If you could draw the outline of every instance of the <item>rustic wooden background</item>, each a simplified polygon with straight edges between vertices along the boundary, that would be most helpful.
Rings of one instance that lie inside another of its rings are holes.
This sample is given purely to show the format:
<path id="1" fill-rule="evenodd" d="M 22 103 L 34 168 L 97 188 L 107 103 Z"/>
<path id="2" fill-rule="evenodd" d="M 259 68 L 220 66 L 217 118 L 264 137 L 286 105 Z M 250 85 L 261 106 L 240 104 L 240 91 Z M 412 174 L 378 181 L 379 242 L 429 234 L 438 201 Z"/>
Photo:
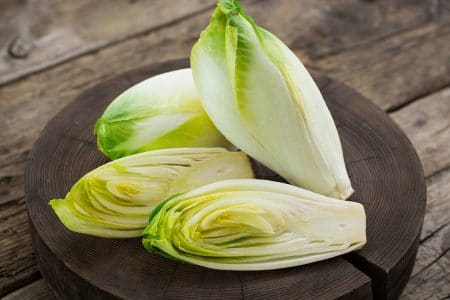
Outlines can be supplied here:
<path id="1" fill-rule="evenodd" d="M 177 0 L 64 1 L 0 0 L 0 298 L 5 299 L 50 299 L 54 296 L 40 275 L 34 260 L 24 198 L 24 170 L 28 153 L 46 123 L 82 90 L 111 77 L 139 66 L 188 56 L 191 47 L 206 24 L 215 5 L 215 0 Z M 406 299 L 442 299 L 450 297 L 450 149 L 450 0 L 441 0 L 244 0 L 243 5 L 259 24 L 276 34 L 290 46 L 309 68 L 346 83 L 366 96 L 388 113 L 406 133 L 416 148 L 424 167 L 428 190 L 427 210 L 416 262 L 412 276 L 402 296 Z"/>

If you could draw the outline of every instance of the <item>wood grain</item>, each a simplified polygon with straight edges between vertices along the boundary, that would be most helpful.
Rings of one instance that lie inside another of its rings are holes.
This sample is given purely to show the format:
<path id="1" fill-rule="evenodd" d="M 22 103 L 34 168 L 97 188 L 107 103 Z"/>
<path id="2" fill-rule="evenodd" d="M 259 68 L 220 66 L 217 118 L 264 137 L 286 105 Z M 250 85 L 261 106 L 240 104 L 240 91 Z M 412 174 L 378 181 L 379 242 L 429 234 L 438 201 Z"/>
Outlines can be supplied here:
<path id="1" fill-rule="evenodd" d="M 0 43 L 2 52 L 8 54 L 0 58 L 0 84 L 11 81 L 36 72 L 78 56 L 93 52 L 105 47 L 126 41 L 131 38 L 148 33 L 205 10 L 211 11 L 217 1 L 205 0 L 168 2 L 164 1 L 90 1 L 85 0 L 75 2 L 47 1 L 43 2 L 31 1 L 26 2 L 4 1 L 0 4 L 0 27 Z M 294 48 L 303 49 L 308 59 L 315 59 L 379 39 L 428 22 L 445 18 L 449 7 L 445 2 L 416 0 L 374 1 L 343 0 L 339 1 L 313 0 L 296 1 L 292 0 L 280 2 L 275 0 L 245 1 L 243 3 L 251 15 L 258 17 L 258 22 L 275 32 Z"/>
<path id="2" fill-rule="evenodd" d="M 9 203 L 5 205 L 1 205 L 0 214 L 0 297 L 38 278 L 38 269 L 35 263 L 34 258 L 29 229 L 28 218 L 26 213 L 25 202 L 22 197 L 20 200 Z"/>
<path id="3" fill-rule="evenodd" d="M 392 110 L 402 106 L 410 101 L 447 86 L 450 81 L 450 36 L 450 19 L 443 22 L 433 22 L 374 42 L 369 45 L 358 46 L 338 54 L 329 56 L 314 62 L 314 66 L 324 73 L 349 85 L 359 91 L 385 110 Z M 450 18 L 450 12 L 446 15 Z"/>
<path id="4" fill-rule="evenodd" d="M 423 164 L 425 175 L 429 176 L 445 168 L 450 168 L 450 87 L 414 102 L 401 110 L 391 114 L 391 116 L 404 131 L 410 139 L 416 150 Z"/>
<path id="5" fill-rule="evenodd" d="M 18 290 L 13 292 L 2 298 L 2 300 L 42 300 L 56 300 L 56 298 L 52 291 L 48 286 L 44 279 L 40 279 Z"/>
<path id="6" fill-rule="evenodd" d="M 73 58 L 119 42 L 138 35 L 147 33 L 159 28 L 173 23 L 206 10 L 211 10 L 216 4 L 216 0 L 189 0 L 167 1 L 162 0 L 152 1 L 111 1 L 105 0 L 95 1 L 83 0 L 81 1 L 1 1 L 0 7 L 0 52 L 8 54 L 0 56 L 0 84 L 8 82 Z"/>
<path id="7" fill-rule="evenodd" d="M 437 174 L 429 179 L 428 190 L 427 209 L 423 226 L 420 245 L 418 250 L 416 262 L 412 274 L 412 276 L 402 295 L 402 299 L 441 299 L 448 298 L 450 294 L 450 279 L 449 275 L 450 265 L 450 214 L 449 216 L 450 207 L 450 170 L 446 170 Z"/>
<path id="8" fill-rule="evenodd" d="M 424 253 L 430 252 L 431 257 L 436 255 L 431 251 L 439 251 L 440 255 L 436 256 L 434 260 L 430 262 L 419 271 L 411 277 L 410 281 L 402 296 L 403 299 L 448 299 L 450 292 L 450 278 L 448 275 L 448 271 L 450 267 L 450 257 L 449 246 L 450 226 L 448 225 L 439 231 L 438 231 L 434 237 L 425 243 L 419 250 L 419 254 L 428 255 Z M 434 247 L 440 247 L 437 249 Z"/>
<path id="9" fill-rule="evenodd" d="M 450 185 L 448 184 L 450 181 L 450 169 L 445 169 L 445 170 L 437 174 L 429 179 L 427 189 L 428 189 L 427 208 L 422 230 L 421 240 L 425 240 L 430 237 L 433 233 L 449 223 L 450 223 Z"/>

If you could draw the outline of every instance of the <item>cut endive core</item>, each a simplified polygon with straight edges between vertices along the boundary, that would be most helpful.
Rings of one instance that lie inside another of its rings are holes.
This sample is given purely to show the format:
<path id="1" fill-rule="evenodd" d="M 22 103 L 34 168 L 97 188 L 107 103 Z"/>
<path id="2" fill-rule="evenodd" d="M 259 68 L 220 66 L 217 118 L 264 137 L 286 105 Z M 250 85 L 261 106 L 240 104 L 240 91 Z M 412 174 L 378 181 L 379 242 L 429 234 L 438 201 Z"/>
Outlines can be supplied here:
<path id="1" fill-rule="evenodd" d="M 366 242 L 364 209 L 362 204 L 329 198 L 294 186 L 271 181 L 242 179 L 221 181 L 207 185 L 192 191 L 166 200 L 155 209 L 150 217 L 150 222 L 143 235 L 143 244 L 150 251 L 154 250 L 167 257 L 213 269 L 232 270 L 263 270 L 283 268 L 305 264 L 340 255 L 361 248 Z"/>
<path id="2" fill-rule="evenodd" d="M 180 148 L 150 151 L 130 156 L 105 164 L 83 176 L 72 188 L 65 199 L 51 199 L 50 204 L 63 224 L 72 231 L 103 237 L 136 237 L 141 235 L 143 230 L 148 223 L 148 217 L 155 206 L 165 199 L 176 194 L 189 191 L 194 188 L 210 183 L 226 179 L 241 178 L 253 178 L 253 172 L 247 156 L 241 152 L 231 152 L 221 148 Z"/>

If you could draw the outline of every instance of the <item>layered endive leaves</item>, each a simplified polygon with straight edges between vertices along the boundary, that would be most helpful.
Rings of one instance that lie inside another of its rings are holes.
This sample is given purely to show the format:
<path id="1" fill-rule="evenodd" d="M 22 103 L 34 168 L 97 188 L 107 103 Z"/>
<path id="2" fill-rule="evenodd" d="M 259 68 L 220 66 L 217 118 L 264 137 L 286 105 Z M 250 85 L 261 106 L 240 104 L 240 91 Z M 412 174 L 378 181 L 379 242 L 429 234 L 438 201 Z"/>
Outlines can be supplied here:
<path id="1" fill-rule="evenodd" d="M 342 149 L 335 124 L 320 92 L 313 79 L 297 57 L 286 45 L 271 33 L 256 25 L 243 11 L 237 0 L 220 0 L 209 25 L 202 33 L 191 54 L 191 64 L 198 93 L 204 108 L 213 122 L 228 140 L 248 154 L 278 173 L 291 183 L 334 198 L 347 199 L 353 192 L 344 162 Z"/>
<path id="2" fill-rule="evenodd" d="M 95 126 L 98 148 L 107 156 L 114 159 L 133 154 L 156 149 L 187 147 L 228 147 L 230 144 L 214 126 L 204 111 L 198 98 L 190 69 L 183 69 L 154 76 L 131 87 L 116 98 L 108 107 Z"/>
<path id="3" fill-rule="evenodd" d="M 230 152 L 222 148 L 179 148 L 150 151 L 122 158 L 103 165 L 83 176 L 72 188 L 65 199 L 55 199 L 50 201 L 51 206 L 63 224 L 72 231 L 103 237 L 115 237 L 119 238 L 140 236 L 143 230 L 148 223 L 148 217 L 152 210 L 163 200 L 173 195 L 191 190 L 202 185 L 226 179 L 239 178 L 253 178 L 253 172 L 247 156 L 241 152 Z"/>
<path id="4" fill-rule="evenodd" d="M 329 198 L 294 186 L 276 182 L 253 179 L 221 181 L 204 186 L 190 192 L 173 197 L 161 203 L 152 213 L 149 224 L 143 235 L 143 245 L 150 251 L 154 250 L 167 257 L 213 269 L 234 270 L 266 270 L 296 266 L 329 258 L 361 248 L 366 243 L 365 224 L 365 214 L 363 206 L 358 203 Z"/>

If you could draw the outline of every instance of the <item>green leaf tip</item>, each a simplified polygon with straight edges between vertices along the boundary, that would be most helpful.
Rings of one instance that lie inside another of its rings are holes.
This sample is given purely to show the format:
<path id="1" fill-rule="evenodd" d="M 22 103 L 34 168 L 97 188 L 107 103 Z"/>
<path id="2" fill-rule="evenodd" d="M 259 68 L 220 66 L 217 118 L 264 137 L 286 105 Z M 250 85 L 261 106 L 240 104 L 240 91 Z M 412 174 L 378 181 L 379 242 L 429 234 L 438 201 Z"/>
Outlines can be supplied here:
<path id="1" fill-rule="evenodd" d="M 353 192 L 346 168 L 341 144 L 336 125 L 318 86 L 298 57 L 279 38 L 256 24 L 236 0 L 221 0 L 207 28 L 203 33 L 191 53 L 191 65 L 198 94 L 203 106 L 209 117 L 216 127 L 231 143 L 280 175 L 290 183 L 333 198 L 347 199 Z M 271 120 L 277 126 L 267 126 L 267 120 Z"/>
<path id="2" fill-rule="evenodd" d="M 237 15 L 243 12 L 242 8 L 238 0 L 219 0 L 218 5 L 218 6 L 222 12 L 226 15 Z"/>
<path id="3" fill-rule="evenodd" d="M 217 147 L 231 148 L 231 145 L 215 127 L 203 109 L 196 91 L 191 69 L 186 68 L 168 72 L 151 77 L 132 86 L 115 98 L 108 106 L 103 114 L 95 124 L 94 133 L 97 137 L 97 148 L 108 157 L 114 160 L 123 157 L 152 150 L 172 148 Z"/>

